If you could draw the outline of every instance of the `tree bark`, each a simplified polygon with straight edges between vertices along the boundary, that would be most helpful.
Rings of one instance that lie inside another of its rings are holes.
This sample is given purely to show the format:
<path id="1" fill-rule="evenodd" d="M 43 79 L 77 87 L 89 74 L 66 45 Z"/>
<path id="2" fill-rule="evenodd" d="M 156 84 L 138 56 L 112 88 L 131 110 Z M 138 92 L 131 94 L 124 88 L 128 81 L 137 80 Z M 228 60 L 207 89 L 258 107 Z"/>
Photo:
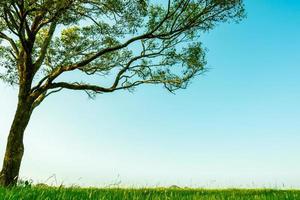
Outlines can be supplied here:
<path id="1" fill-rule="evenodd" d="M 9 134 L 7 142 L 6 150 L 2 169 L 0 173 L 0 185 L 5 187 L 17 185 L 16 184 L 18 180 L 20 167 L 24 151 L 24 147 L 23 140 L 24 132 L 28 124 L 32 111 L 32 103 L 26 97 L 25 99 L 23 95 L 19 97 L 19 99 L 16 112 L 14 118 Z"/>

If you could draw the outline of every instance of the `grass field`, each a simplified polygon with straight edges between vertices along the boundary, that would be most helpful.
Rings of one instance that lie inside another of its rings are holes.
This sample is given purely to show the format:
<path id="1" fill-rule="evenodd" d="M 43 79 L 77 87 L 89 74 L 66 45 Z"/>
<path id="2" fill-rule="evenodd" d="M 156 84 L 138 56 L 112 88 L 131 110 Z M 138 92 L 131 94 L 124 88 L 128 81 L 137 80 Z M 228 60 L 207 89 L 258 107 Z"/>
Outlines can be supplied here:
<path id="1" fill-rule="evenodd" d="M 101 200 L 300 200 L 300 190 L 279 190 L 259 189 L 255 190 L 239 189 L 214 190 L 198 189 L 163 189 L 165 188 L 157 189 L 99 189 L 89 188 L 85 189 L 81 188 L 70 188 L 32 187 L 19 187 L 15 188 L 9 189 L 0 188 L 0 199 L 3 200 L 86 200 L 84 199 Z"/>

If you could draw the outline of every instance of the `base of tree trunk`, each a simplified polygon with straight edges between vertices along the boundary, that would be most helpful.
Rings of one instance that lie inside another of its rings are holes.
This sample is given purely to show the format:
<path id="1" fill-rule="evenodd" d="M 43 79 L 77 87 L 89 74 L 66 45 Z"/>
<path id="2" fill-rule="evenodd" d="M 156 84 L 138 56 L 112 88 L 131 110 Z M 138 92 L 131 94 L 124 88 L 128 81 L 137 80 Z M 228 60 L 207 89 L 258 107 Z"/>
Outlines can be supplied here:
<path id="1" fill-rule="evenodd" d="M 15 115 L 8 137 L 4 159 L 2 169 L 0 173 L 0 185 L 5 187 L 12 186 L 16 185 L 19 177 L 19 173 L 22 159 L 24 152 L 24 148 L 23 139 L 24 133 L 29 121 L 32 112 L 31 108 L 31 104 L 26 103 L 19 101 Z"/>

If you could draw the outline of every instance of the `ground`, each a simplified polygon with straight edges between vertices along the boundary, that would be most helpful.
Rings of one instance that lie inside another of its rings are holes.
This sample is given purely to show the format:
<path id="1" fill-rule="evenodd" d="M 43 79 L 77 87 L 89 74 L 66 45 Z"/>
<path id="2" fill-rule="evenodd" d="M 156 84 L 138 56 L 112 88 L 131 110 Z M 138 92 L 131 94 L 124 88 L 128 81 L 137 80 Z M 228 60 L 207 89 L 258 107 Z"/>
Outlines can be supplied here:
<path id="1" fill-rule="evenodd" d="M 0 188 L 0 199 L 9 200 L 83 200 L 87 199 L 94 200 L 300 200 L 300 190 L 283 190 L 261 189 L 221 189 L 217 190 L 213 189 L 196 189 L 166 188 L 155 188 L 133 189 L 107 188 L 108 189 L 86 188 L 60 188 L 43 186 L 37 187 L 31 187 L 19 187 L 8 189 Z"/>

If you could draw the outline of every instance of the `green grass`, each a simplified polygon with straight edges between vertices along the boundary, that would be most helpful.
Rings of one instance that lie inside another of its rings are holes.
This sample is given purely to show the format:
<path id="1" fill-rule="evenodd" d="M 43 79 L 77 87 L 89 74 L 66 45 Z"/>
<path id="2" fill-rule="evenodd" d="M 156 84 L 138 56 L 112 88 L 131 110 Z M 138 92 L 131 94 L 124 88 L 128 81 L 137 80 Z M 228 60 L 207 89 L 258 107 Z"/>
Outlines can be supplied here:
<path id="1" fill-rule="evenodd" d="M 196 189 L 168 189 L 164 188 L 156 189 L 115 189 L 73 188 L 64 188 L 42 187 L 18 187 L 9 189 L 0 188 L 0 199 L 7 200 L 83 200 L 87 199 L 98 200 L 161 200 L 300 200 L 300 190 L 281 190 L 259 189 L 230 189 L 218 190 Z"/>

